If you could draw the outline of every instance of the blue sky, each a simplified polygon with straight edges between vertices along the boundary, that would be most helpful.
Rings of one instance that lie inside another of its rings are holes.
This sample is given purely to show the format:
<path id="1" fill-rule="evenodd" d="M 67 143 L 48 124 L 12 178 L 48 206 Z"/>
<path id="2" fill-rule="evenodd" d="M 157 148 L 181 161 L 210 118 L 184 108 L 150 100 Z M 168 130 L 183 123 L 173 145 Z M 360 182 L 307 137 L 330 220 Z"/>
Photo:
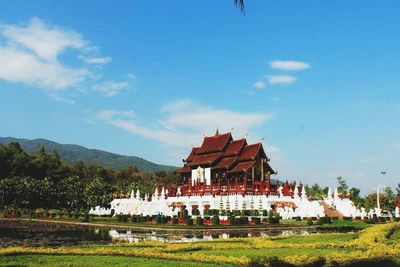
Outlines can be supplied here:
<path id="1" fill-rule="evenodd" d="M 0 1 L 0 135 L 27 138 L 45 138 L 64 143 L 73 143 L 127 155 L 137 155 L 158 163 L 180 165 L 192 145 L 200 145 L 203 134 L 212 135 L 218 126 L 222 132 L 233 128 L 233 137 L 240 138 L 247 133 L 250 141 L 263 141 L 271 158 L 271 164 L 279 173 L 278 178 L 334 186 L 338 175 L 345 176 L 349 185 L 361 188 L 366 194 L 379 184 L 394 186 L 400 182 L 400 60 L 399 1 L 246 1 L 246 16 L 242 16 L 230 0 L 220 1 L 197 1 L 64 1 Z M 388 171 L 384 177 L 380 171 Z"/>

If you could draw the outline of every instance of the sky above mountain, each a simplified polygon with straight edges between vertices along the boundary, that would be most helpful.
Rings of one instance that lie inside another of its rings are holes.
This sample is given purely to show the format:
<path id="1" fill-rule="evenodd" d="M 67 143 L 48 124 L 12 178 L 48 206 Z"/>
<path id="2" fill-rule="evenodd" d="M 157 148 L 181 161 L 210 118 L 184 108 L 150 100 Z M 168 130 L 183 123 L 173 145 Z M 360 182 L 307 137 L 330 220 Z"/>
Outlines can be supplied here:
<path id="1" fill-rule="evenodd" d="M 31 139 L 42 137 L 62 143 L 72 143 L 122 154 L 139 156 L 158 163 L 180 166 L 193 145 L 200 145 L 204 135 L 213 135 L 218 127 L 221 133 L 231 130 L 235 139 L 247 136 L 250 142 L 263 141 L 278 178 L 335 186 L 337 176 L 344 176 L 349 185 L 359 187 L 366 193 L 381 184 L 393 186 L 400 182 L 400 32 L 399 1 L 246 1 L 246 13 L 244 17 L 231 1 L 46 1 L 34 1 L 0 1 L 0 136 L 11 136 Z"/>

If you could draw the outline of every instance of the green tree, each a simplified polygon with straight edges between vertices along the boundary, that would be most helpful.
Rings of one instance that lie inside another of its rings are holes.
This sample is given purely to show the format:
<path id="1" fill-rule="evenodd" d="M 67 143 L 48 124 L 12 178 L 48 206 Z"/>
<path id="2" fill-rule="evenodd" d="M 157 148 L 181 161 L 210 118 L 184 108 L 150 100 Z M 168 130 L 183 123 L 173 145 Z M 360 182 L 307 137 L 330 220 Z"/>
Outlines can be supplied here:
<path id="1" fill-rule="evenodd" d="M 324 188 L 320 187 L 320 185 L 316 183 L 314 183 L 311 187 L 307 185 L 306 184 L 305 188 L 307 195 L 314 197 L 312 198 L 318 200 L 324 199 L 328 192 L 329 188 L 327 187 Z"/>
<path id="2" fill-rule="evenodd" d="M 384 192 L 382 195 L 381 205 L 383 209 L 385 209 L 389 211 L 391 211 L 395 209 L 395 206 L 396 196 L 391 188 L 391 187 L 386 186 L 388 187 L 385 187 Z"/>
<path id="3" fill-rule="evenodd" d="M 360 195 L 360 189 L 353 187 L 349 190 L 349 192 L 351 196 L 351 200 L 353 201 L 354 205 L 358 207 L 363 206 L 364 206 L 365 202 L 365 198 L 364 200 Z"/>
<path id="4" fill-rule="evenodd" d="M 78 176 L 69 176 L 63 179 L 62 179 L 59 185 L 59 195 L 61 207 L 66 208 L 68 213 L 71 213 L 74 209 L 78 209 L 84 207 L 83 191 L 84 193 L 84 185 L 81 180 Z"/>
<path id="5" fill-rule="evenodd" d="M 92 207 L 98 206 L 102 206 L 103 207 L 108 206 L 112 199 L 113 187 L 109 184 L 105 182 L 103 178 L 97 177 L 99 178 L 95 178 L 87 184 L 83 192 L 84 205 L 84 209 L 87 211 Z"/>
<path id="6" fill-rule="evenodd" d="M 346 182 L 342 176 L 338 176 L 340 177 L 337 177 L 338 184 L 339 184 L 338 188 L 338 192 L 344 194 L 342 195 L 346 195 L 348 192 L 348 186 Z"/>

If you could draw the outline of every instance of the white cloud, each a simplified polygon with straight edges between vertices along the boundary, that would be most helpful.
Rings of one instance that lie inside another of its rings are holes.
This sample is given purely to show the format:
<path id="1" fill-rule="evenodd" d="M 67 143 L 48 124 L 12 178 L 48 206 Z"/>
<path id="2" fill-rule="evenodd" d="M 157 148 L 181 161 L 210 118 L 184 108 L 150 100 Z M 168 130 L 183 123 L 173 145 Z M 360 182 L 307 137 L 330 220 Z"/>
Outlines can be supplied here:
<path id="1" fill-rule="evenodd" d="M 139 136 L 157 141 L 167 148 L 170 153 L 175 155 L 186 156 L 188 148 L 192 145 L 200 145 L 203 134 L 212 135 L 218 127 L 221 132 L 234 128 L 234 133 L 235 137 L 241 137 L 259 127 L 274 116 L 268 113 L 245 113 L 224 109 L 219 109 L 201 105 L 191 100 L 177 100 L 162 107 L 160 111 L 160 120 L 146 123 L 153 126 L 142 125 L 137 118 L 132 116 L 133 112 L 127 111 L 103 110 L 97 114 L 96 119 Z M 258 138 L 255 134 L 251 138 Z M 173 160 L 179 160 L 174 158 Z"/>
<path id="2" fill-rule="evenodd" d="M 130 83 L 129 81 L 117 82 L 111 81 L 107 81 L 101 84 L 95 84 L 92 86 L 92 90 L 100 93 L 107 97 L 111 97 L 117 95 L 119 92 L 120 91 L 129 87 Z"/>
<path id="3" fill-rule="evenodd" d="M 135 116 L 135 113 L 132 111 L 123 111 L 107 110 L 103 110 L 97 114 L 97 118 L 104 121 L 108 121 L 112 119 L 116 116 L 126 117 L 127 118 L 131 118 Z"/>
<path id="4" fill-rule="evenodd" d="M 284 71 L 298 71 L 307 69 L 311 66 L 308 63 L 299 61 L 287 61 L 275 60 L 270 62 L 270 66 L 272 69 L 276 69 Z"/>
<path id="5" fill-rule="evenodd" d="M 92 58 L 84 58 L 84 62 L 88 63 L 86 64 L 101 65 L 106 64 L 110 62 L 111 62 L 112 58 L 110 57 L 94 57 Z"/>
<path id="6" fill-rule="evenodd" d="M 44 87 L 51 90 L 63 90 L 71 86 L 75 86 L 84 80 L 89 73 L 87 69 L 83 68 L 69 68 L 57 62 L 51 63 L 40 60 L 33 54 L 9 47 L 0 47 L 0 78 L 9 82 L 16 83 L 23 83 L 34 86 Z"/>
<path id="7" fill-rule="evenodd" d="M 297 79 L 296 77 L 289 75 L 270 75 L 265 77 L 268 79 L 269 84 L 287 85 L 294 83 Z"/>
<path id="8" fill-rule="evenodd" d="M 258 82 L 254 83 L 254 87 L 258 88 L 256 89 L 261 89 L 265 88 L 265 82 L 261 81 L 256 81 Z"/>
<path id="9" fill-rule="evenodd" d="M 54 100 L 73 104 L 74 100 L 63 97 L 61 92 L 70 89 L 83 90 L 80 88 L 89 87 L 93 87 L 93 91 L 99 92 L 108 97 L 116 95 L 121 90 L 125 88 L 129 85 L 129 81 L 121 82 L 106 81 L 102 83 L 98 81 L 103 76 L 99 72 L 100 68 L 96 68 L 96 65 L 106 64 L 113 60 L 109 57 L 105 57 L 99 56 L 98 48 L 92 45 L 87 41 L 83 39 L 82 35 L 74 31 L 61 28 L 57 26 L 46 24 L 41 20 L 37 18 L 32 18 L 28 23 L 20 25 L 12 25 L 0 24 L 0 80 L 4 80 L 10 83 L 21 83 L 33 87 L 45 89 Z M 64 55 L 69 55 L 73 52 L 78 60 L 74 66 L 66 64 Z M 96 79 L 98 84 L 91 85 Z"/>
<path id="10" fill-rule="evenodd" d="M 1 33 L 7 40 L 10 46 L 16 46 L 20 45 L 30 50 L 41 59 L 48 62 L 56 62 L 60 53 L 67 48 L 81 49 L 87 47 L 86 42 L 82 39 L 81 35 L 73 31 L 69 31 L 58 28 L 54 26 L 47 26 L 42 21 L 37 18 L 33 18 L 27 26 L 23 27 L 12 25 L 3 25 L 1 28 Z"/>
<path id="11" fill-rule="evenodd" d="M 49 96 L 56 101 L 68 104 L 74 105 L 76 103 L 73 99 L 65 97 L 60 96 L 54 93 L 51 93 Z"/>

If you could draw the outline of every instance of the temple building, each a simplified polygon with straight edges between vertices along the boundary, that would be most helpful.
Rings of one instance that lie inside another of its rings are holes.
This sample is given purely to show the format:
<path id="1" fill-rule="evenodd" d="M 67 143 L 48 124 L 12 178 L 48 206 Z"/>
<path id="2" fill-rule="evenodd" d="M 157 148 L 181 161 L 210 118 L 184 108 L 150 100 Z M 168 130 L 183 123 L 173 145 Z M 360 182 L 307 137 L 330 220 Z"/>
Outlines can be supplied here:
<path id="1" fill-rule="evenodd" d="M 184 166 L 177 170 L 181 177 L 181 182 L 180 195 L 185 196 L 222 195 L 236 194 L 249 195 L 275 195 L 282 194 L 288 196 L 293 196 L 296 183 L 294 182 L 290 183 L 286 182 L 281 184 L 270 177 L 276 173 L 271 167 L 269 163 L 270 159 L 268 158 L 261 142 L 252 144 L 248 144 L 245 138 L 234 140 L 230 132 L 221 134 L 217 132 L 215 135 L 204 138 L 201 146 L 197 147 L 193 147 L 188 157 L 184 160 Z M 298 194 L 301 194 L 302 185 L 298 185 Z M 169 189 L 170 193 L 175 193 L 175 190 Z M 282 192 L 278 192 L 281 185 L 282 187 Z"/>
<path id="2" fill-rule="evenodd" d="M 286 181 L 282 182 L 273 177 L 278 173 L 270 166 L 270 160 L 261 142 L 249 144 L 245 138 L 234 140 L 230 132 L 220 134 L 217 130 L 216 134 L 204 138 L 200 146 L 192 148 L 187 158 L 183 160 L 183 166 L 176 171 L 181 177 L 179 184 L 161 186 L 156 187 L 153 195 L 141 195 L 139 190 L 131 192 L 130 197 L 116 198 L 111 202 L 111 208 L 93 207 L 91 214 L 99 215 L 114 214 L 124 214 L 150 216 L 154 215 L 177 216 L 184 208 L 190 216 L 204 216 L 210 210 L 217 210 L 227 212 L 257 210 L 278 213 L 284 219 L 299 217 L 305 218 L 322 217 L 335 211 L 339 212 L 341 216 L 363 217 L 367 216 L 365 209 L 357 210 L 350 199 L 340 196 L 336 189 L 334 194 L 330 189 L 325 199 L 320 201 L 313 200 L 307 196 L 304 186 L 300 183 Z M 227 220 L 221 214 L 219 220 Z"/>

